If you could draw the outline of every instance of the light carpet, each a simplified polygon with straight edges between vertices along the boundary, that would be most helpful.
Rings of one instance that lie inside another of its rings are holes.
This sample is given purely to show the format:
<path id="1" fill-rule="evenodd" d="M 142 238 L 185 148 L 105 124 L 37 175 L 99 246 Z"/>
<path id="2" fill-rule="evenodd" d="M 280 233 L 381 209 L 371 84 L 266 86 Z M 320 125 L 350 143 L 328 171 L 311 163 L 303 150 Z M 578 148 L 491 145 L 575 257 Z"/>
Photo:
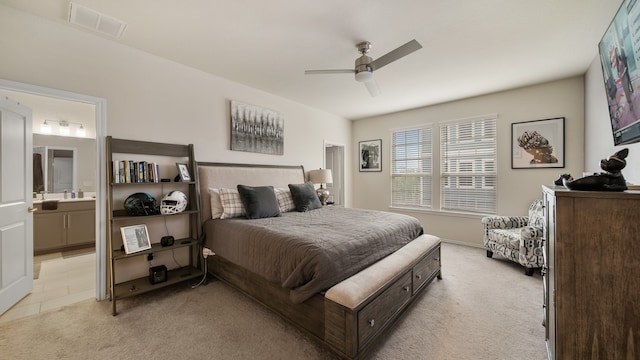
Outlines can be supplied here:
<path id="1" fill-rule="evenodd" d="M 208 285 L 193 289 L 187 284 L 180 284 L 142 295 L 118 301 L 119 316 L 111 317 L 109 301 L 88 300 L 57 310 L 0 324 L 0 358 L 8 359 L 217 359 L 337 359 L 333 353 L 307 334 L 220 281 L 211 280 Z M 547 359 L 542 322 L 542 279 L 538 272 L 532 277 L 525 276 L 521 266 L 503 259 L 486 257 L 484 249 L 442 243 L 443 280 L 434 280 L 369 355 L 371 359 L 452 359 L 542 360 Z"/>

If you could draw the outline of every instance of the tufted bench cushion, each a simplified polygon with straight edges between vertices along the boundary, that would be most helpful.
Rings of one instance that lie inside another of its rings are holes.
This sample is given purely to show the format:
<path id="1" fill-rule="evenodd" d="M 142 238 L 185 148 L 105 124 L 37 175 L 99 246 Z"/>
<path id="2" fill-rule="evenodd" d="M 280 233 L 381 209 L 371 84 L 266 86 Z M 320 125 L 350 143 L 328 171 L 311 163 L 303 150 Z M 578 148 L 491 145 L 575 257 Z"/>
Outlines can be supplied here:
<path id="1" fill-rule="evenodd" d="M 372 296 L 391 282 L 394 281 L 394 277 L 413 266 L 430 251 L 440 244 L 440 238 L 430 235 L 424 235 L 420 236 L 395 252 L 362 271 L 330 288 L 325 294 L 325 298 L 339 304 L 351 309 L 355 309 Z"/>

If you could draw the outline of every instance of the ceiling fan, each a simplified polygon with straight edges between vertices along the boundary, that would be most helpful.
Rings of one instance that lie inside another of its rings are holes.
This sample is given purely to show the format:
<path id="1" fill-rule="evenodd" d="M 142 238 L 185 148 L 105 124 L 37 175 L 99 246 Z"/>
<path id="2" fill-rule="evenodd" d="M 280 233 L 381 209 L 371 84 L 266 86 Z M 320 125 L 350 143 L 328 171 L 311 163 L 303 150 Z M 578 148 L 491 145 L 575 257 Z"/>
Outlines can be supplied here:
<path id="1" fill-rule="evenodd" d="M 306 70 L 305 75 L 316 74 L 355 73 L 355 79 L 359 82 L 363 82 L 372 96 L 376 96 L 380 94 L 379 88 L 373 77 L 373 72 L 378 69 L 393 62 L 422 48 L 422 46 L 414 39 L 401 46 L 374 60 L 370 57 L 366 55 L 371 48 L 371 42 L 364 41 L 357 44 L 356 47 L 361 54 L 361 56 L 355 60 L 355 69 L 312 70 Z"/>

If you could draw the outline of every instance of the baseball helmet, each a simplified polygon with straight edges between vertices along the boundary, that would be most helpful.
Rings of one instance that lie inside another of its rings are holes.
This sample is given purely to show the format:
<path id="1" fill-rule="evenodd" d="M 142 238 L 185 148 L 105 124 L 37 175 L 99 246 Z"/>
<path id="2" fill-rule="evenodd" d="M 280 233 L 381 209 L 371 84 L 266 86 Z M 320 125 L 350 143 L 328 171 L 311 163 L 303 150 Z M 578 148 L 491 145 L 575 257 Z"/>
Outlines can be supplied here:
<path id="1" fill-rule="evenodd" d="M 124 205 L 125 209 L 130 216 L 137 216 L 154 215 L 158 214 L 158 208 L 156 204 L 156 200 L 151 195 L 147 193 L 139 192 L 131 195 L 125 200 Z"/>
<path id="2" fill-rule="evenodd" d="M 161 201 L 160 212 L 163 214 L 174 214 L 179 213 L 183 211 L 187 208 L 188 198 L 183 192 L 179 191 L 171 191 L 163 197 Z"/>

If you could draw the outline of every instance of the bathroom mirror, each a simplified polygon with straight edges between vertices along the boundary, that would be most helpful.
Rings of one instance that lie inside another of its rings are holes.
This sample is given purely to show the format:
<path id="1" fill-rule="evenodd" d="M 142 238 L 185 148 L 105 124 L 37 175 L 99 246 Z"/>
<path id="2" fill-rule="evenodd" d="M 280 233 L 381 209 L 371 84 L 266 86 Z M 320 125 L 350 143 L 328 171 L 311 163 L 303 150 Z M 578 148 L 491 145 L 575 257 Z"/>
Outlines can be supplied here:
<path id="1" fill-rule="evenodd" d="M 77 166 L 76 156 L 77 148 L 46 146 L 36 146 L 33 150 L 33 191 L 37 193 L 44 191 L 47 193 L 61 193 L 65 190 L 71 191 L 76 188 Z"/>

